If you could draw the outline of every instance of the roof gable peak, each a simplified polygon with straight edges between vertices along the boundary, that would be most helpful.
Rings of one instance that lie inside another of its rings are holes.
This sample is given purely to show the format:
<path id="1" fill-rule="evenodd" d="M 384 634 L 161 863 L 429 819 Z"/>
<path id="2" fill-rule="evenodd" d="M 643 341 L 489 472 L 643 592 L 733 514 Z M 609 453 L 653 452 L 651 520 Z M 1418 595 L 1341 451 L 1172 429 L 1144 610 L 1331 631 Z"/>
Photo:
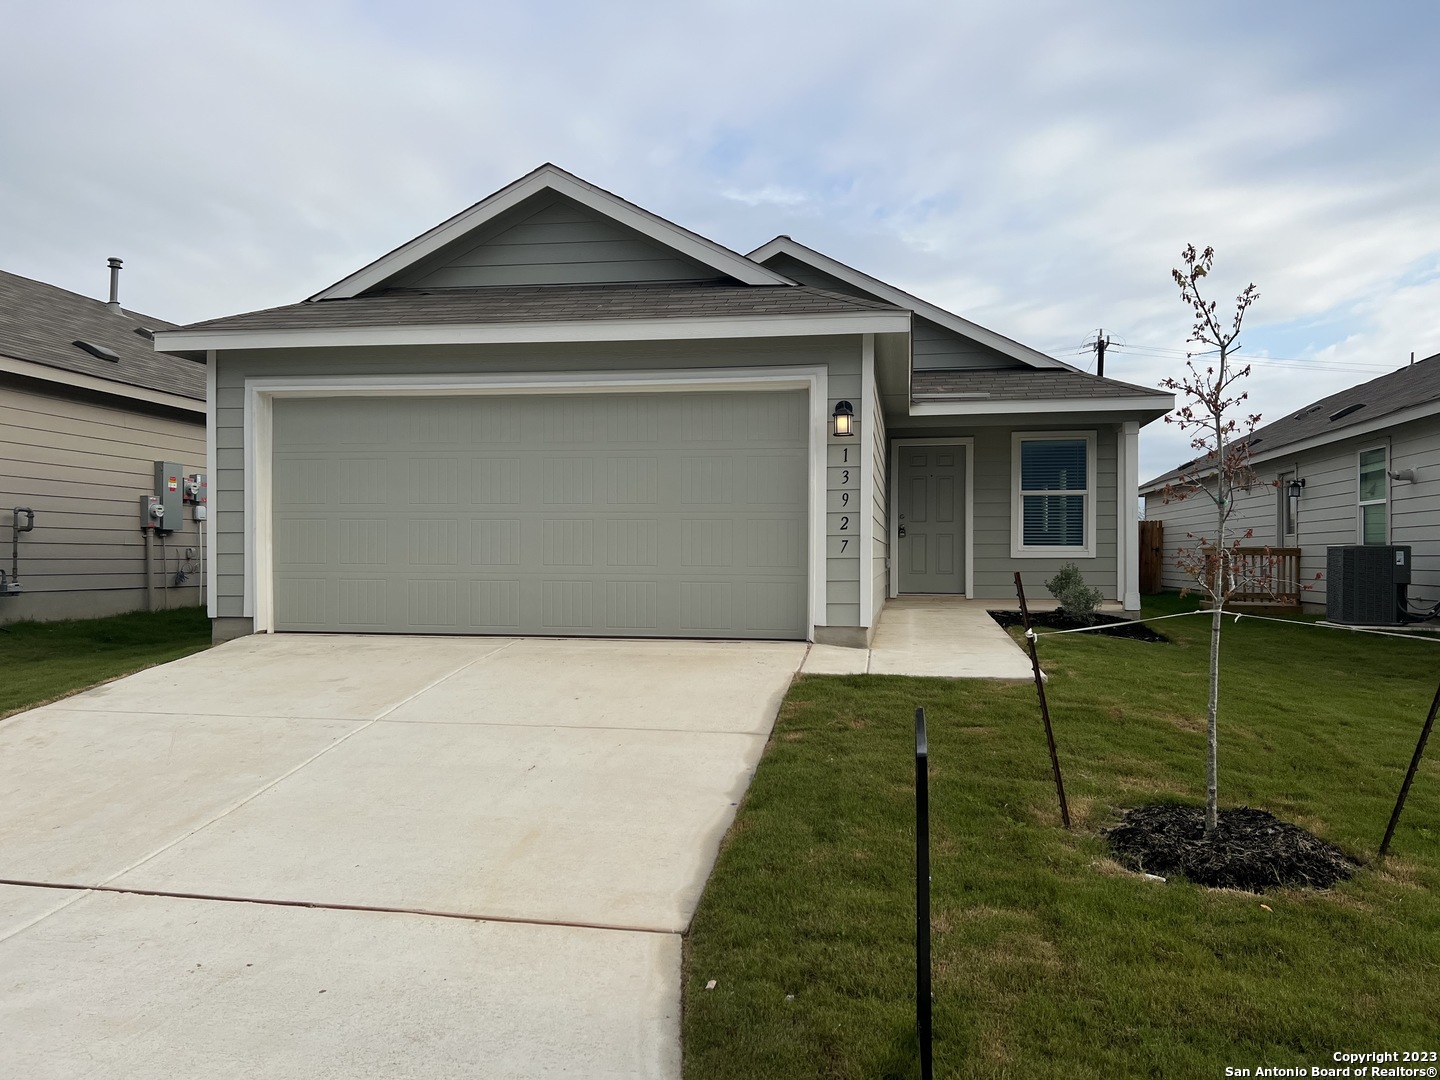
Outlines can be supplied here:
<path id="1" fill-rule="evenodd" d="M 654 244 L 673 252 L 681 259 L 715 270 L 716 277 L 728 277 L 747 285 L 793 285 L 792 281 L 726 248 L 623 199 L 551 163 L 547 163 L 308 299 L 312 300 L 346 299 L 389 284 L 422 262 L 459 243 L 522 204 L 548 192 L 573 202 Z"/>

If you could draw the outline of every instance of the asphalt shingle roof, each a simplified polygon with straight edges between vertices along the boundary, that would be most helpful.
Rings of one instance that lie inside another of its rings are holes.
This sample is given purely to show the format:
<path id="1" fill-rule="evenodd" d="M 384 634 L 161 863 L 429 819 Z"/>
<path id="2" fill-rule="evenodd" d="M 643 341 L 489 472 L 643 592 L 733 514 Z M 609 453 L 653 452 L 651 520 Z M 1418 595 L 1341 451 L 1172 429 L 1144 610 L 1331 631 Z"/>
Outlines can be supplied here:
<path id="1" fill-rule="evenodd" d="M 37 363 L 44 366 L 203 401 L 206 394 L 205 368 L 192 361 L 155 351 L 153 341 L 134 332 L 138 327 L 152 330 L 173 329 L 175 324 L 131 311 L 124 315 L 113 313 L 104 302 L 0 270 L 0 356 Z M 115 351 L 121 357 L 117 363 L 93 356 L 73 344 L 78 339 Z"/>
<path id="2" fill-rule="evenodd" d="M 1440 400 L 1440 353 L 1387 374 L 1311 403 L 1271 423 L 1258 428 L 1248 437 L 1253 451 L 1259 455 L 1322 436 L 1344 438 L 1348 430 L 1412 407 Z M 1192 460 L 1141 485 L 1143 490 L 1172 480 L 1194 465 Z"/>
<path id="3" fill-rule="evenodd" d="M 424 290 L 392 289 L 354 298 L 305 302 L 191 324 L 185 330 L 250 330 L 328 329 L 457 324 L 484 324 L 705 317 L 824 314 L 871 311 L 892 312 L 903 310 L 887 304 L 810 288 L 791 286 L 735 286 L 704 283 L 658 284 L 654 285 L 583 285 L 519 286 Z"/>
<path id="4" fill-rule="evenodd" d="M 1167 392 L 1075 371 L 1044 369 L 1007 368 L 945 371 L 914 371 L 912 379 L 912 397 L 918 401 L 937 401 L 974 398 L 1021 401 L 1038 399 L 1155 397 Z"/>

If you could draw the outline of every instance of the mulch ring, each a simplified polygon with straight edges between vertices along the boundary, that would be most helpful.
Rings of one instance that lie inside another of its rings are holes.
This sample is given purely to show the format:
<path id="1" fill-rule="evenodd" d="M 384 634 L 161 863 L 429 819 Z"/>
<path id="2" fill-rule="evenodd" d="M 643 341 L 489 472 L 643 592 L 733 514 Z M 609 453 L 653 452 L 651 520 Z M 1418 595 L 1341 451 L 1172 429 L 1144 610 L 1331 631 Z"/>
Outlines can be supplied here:
<path id="1" fill-rule="evenodd" d="M 1120 637 L 1149 642 L 1168 642 L 1169 639 L 1141 624 L 1113 625 L 1127 622 L 1126 618 L 1110 615 L 1096 614 L 1087 619 L 1080 619 L 1065 614 L 1058 610 L 1031 612 L 1031 623 L 1033 627 L 1056 630 L 1067 630 L 1093 626 L 1102 628 L 1090 632 L 1113 637 Z M 988 614 L 1003 628 L 1023 626 L 1023 618 L 1019 610 L 989 610 Z"/>
<path id="2" fill-rule="evenodd" d="M 1117 859 L 1132 870 L 1165 876 L 1177 873 L 1200 885 L 1260 892 L 1270 888 L 1292 886 L 1326 888 L 1351 877 L 1359 864 L 1339 849 L 1298 826 L 1281 821 L 1268 812 L 1244 807 L 1220 811 L 1216 833 L 1211 841 L 1204 838 L 1204 808 L 1163 804 L 1138 807 L 1125 812 L 1120 823 L 1104 832 Z"/>

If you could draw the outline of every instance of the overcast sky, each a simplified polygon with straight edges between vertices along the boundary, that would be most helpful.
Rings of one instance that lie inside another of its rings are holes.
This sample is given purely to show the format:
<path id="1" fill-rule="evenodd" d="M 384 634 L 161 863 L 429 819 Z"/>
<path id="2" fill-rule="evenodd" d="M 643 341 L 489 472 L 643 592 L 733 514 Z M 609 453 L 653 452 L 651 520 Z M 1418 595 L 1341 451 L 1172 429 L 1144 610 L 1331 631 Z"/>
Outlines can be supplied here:
<path id="1" fill-rule="evenodd" d="M 1256 363 L 1251 399 L 1266 419 L 1440 349 L 1440 6 L 1421 3 L 949 3 L 626 2 L 589 3 L 161 2 L 23 4 L 0 0 L 7 50 L 0 72 L 0 268 L 95 296 L 104 294 L 107 256 L 124 257 L 123 303 L 179 323 L 300 300 L 547 160 L 743 253 L 781 232 L 973 320 L 1083 367 L 1093 359 L 1078 348 L 1101 326 L 1130 347 L 1109 355 L 1107 375 L 1149 384 L 1178 371 L 1191 321 L 1167 275 L 1187 241 L 1219 251 L 1213 289 L 1224 303 L 1252 279 L 1262 292 L 1241 341 Z M 1142 479 L 1188 458 L 1183 437 L 1157 421 L 1142 433 Z"/>

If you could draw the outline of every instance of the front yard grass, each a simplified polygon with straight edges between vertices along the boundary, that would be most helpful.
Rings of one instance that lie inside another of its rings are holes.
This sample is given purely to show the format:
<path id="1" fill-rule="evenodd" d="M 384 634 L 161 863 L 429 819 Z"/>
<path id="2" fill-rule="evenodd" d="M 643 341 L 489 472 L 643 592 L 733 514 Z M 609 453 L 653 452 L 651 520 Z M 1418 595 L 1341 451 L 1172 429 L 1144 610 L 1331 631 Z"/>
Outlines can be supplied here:
<path id="1" fill-rule="evenodd" d="M 0 718 L 51 701 L 153 665 L 167 662 L 210 647 L 210 624 L 203 607 L 192 607 L 152 613 L 137 612 L 102 619 L 12 623 L 0 628 Z"/>
<path id="2" fill-rule="evenodd" d="M 684 981 L 685 1076 L 695 1079 L 918 1076 L 914 1047 L 913 708 L 927 708 L 931 770 L 935 1048 L 937 1077 L 1223 1077 L 1225 1067 L 1329 1065 L 1334 1051 L 1440 1049 L 1440 748 L 1432 741 L 1386 863 L 1373 857 L 1440 674 L 1440 640 L 1404 641 L 1294 625 L 1226 620 L 1223 639 L 1220 783 L 1222 805 L 1264 807 L 1366 860 L 1354 879 L 1326 892 L 1287 890 L 1258 895 L 1146 880 L 1114 864 L 1099 833 L 1124 808 L 1156 801 L 1203 802 L 1208 618 L 1159 623 L 1172 645 L 1074 635 L 1041 639 L 1040 648 L 1075 830 L 1061 830 L 1033 685 L 870 676 L 802 678 L 790 689 L 765 756 L 723 848 L 686 942 Z M 1181 610 L 1187 602 L 1161 596 L 1147 613 Z"/>

